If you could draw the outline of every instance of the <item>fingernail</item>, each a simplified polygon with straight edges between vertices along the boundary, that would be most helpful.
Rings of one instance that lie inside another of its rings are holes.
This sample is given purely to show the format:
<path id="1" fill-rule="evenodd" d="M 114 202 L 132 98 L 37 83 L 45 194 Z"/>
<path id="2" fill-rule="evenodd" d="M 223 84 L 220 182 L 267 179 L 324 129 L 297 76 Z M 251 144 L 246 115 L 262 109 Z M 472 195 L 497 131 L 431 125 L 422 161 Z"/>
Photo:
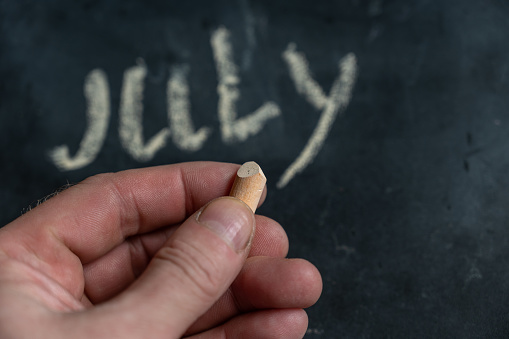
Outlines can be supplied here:
<path id="1" fill-rule="evenodd" d="M 254 224 L 254 217 L 252 212 L 246 204 L 236 198 L 224 197 L 215 200 L 206 205 L 202 211 L 197 214 L 197 221 L 211 230 L 218 235 L 232 247 L 235 251 L 239 252 L 246 248 L 253 232 Z"/>

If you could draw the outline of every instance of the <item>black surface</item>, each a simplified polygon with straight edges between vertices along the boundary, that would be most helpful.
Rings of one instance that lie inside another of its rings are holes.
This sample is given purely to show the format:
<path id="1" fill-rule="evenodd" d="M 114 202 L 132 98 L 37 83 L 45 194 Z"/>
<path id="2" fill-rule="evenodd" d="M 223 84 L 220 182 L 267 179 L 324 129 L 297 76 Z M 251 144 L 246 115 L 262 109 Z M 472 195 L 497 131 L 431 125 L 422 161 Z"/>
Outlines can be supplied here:
<path id="1" fill-rule="evenodd" d="M 17 217 L 25 207 L 67 182 L 76 182 L 100 172 L 193 160 L 258 161 L 269 178 L 269 197 L 260 211 L 284 224 L 291 242 L 290 256 L 306 257 L 321 269 L 325 290 L 319 303 L 310 309 L 309 338 L 509 337 L 509 324 L 509 5 L 504 1 L 450 0 L 252 1 L 103 1 L 0 1 L 0 184 L 1 225 Z M 137 58 L 144 58 L 149 70 L 145 90 L 144 132 L 147 139 L 167 125 L 165 89 L 169 67 L 181 63 L 188 63 L 192 116 L 196 127 L 208 126 L 214 129 L 206 145 L 197 152 L 183 152 L 170 141 L 150 162 L 137 162 L 122 148 L 118 134 L 118 114 L 123 72 L 136 64 Z M 321 114 L 297 93 L 282 54 L 292 41 L 306 55 L 314 77 L 327 94 L 338 73 L 337 62 L 351 52 L 357 57 L 358 75 L 350 104 L 333 125 L 328 138 L 312 164 L 281 190 L 274 185 L 306 144 Z M 218 116 L 217 76 L 210 44 L 211 33 L 222 25 L 230 31 L 240 78 L 239 115 L 250 113 L 264 102 L 273 101 L 281 108 L 281 116 L 271 120 L 260 133 L 242 142 L 227 144 L 221 140 Z M 87 74 L 98 67 L 108 75 L 112 107 L 107 139 L 95 161 L 79 170 L 60 172 L 46 154 L 57 145 L 68 144 L 72 155 L 77 151 L 86 125 L 83 83 Z"/>

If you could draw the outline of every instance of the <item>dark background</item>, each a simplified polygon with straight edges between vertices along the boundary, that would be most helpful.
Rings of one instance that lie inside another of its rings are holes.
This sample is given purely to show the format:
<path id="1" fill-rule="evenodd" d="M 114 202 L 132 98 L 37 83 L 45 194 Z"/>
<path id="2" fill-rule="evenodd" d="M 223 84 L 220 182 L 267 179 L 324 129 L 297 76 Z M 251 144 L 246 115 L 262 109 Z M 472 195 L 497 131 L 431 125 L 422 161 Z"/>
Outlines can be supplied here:
<path id="1" fill-rule="evenodd" d="M 321 270 L 325 285 L 321 301 L 309 310 L 310 321 L 309 338 L 509 337 L 509 107 L 509 4 L 502 0 L 464 0 L 226 1 L 4 1 L 0 1 L 0 224 L 6 224 L 21 214 L 26 207 L 68 182 L 73 183 L 100 172 L 194 160 L 212 160 L 233 162 L 258 161 L 269 179 L 269 197 L 259 212 L 278 220 L 285 228 L 290 239 L 290 256 L 307 258 Z M 118 110 L 124 70 L 135 65 L 137 58 L 144 58 L 149 70 L 145 86 L 144 134 L 148 138 L 167 125 L 165 87 L 169 67 L 180 62 L 189 64 L 191 112 L 196 127 L 210 126 L 213 131 L 206 145 L 197 152 L 182 152 L 170 141 L 150 162 L 137 162 L 123 149 L 118 137 Z M 338 73 L 338 60 L 352 52 L 358 60 L 358 76 L 349 106 L 333 125 L 328 138 L 313 163 L 281 190 L 274 185 L 304 147 L 321 115 L 297 93 L 281 54 L 292 41 L 306 56 L 315 79 L 327 94 Z M 229 29 L 241 80 L 238 115 L 249 113 L 270 99 L 280 106 L 281 116 L 271 120 L 260 133 L 242 142 L 226 145 L 221 139 L 217 109 L 217 76 L 210 43 L 211 33 L 221 25 Z M 83 83 L 87 74 L 98 67 L 108 75 L 112 115 L 106 140 L 95 162 L 79 170 L 60 172 L 50 160 L 47 151 L 65 143 L 75 155 L 86 126 Z"/>

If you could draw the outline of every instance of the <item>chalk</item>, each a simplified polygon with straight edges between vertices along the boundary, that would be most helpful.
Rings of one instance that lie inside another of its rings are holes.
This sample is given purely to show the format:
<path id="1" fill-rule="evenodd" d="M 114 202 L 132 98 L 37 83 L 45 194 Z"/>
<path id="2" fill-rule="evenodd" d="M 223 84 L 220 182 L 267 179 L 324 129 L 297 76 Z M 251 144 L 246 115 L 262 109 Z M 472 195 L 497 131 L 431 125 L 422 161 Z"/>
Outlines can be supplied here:
<path id="1" fill-rule="evenodd" d="M 243 164 L 238 171 L 230 193 L 230 196 L 240 199 L 248 205 L 252 209 L 253 213 L 255 212 L 263 192 L 266 182 L 266 178 L 260 166 L 255 162 L 251 161 Z"/>

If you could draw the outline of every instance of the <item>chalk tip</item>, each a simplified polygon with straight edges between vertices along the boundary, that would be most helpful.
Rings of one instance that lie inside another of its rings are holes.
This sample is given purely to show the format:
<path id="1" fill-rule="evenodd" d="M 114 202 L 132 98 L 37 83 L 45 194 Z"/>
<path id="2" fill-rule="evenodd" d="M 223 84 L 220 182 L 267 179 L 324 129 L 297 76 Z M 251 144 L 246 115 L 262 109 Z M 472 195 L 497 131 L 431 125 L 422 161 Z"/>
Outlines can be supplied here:
<path id="1" fill-rule="evenodd" d="M 252 161 L 244 163 L 237 172 L 238 177 L 245 178 L 253 176 L 259 174 L 264 177 L 266 177 L 265 176 L 261 168 L 256 162 Z"/>

